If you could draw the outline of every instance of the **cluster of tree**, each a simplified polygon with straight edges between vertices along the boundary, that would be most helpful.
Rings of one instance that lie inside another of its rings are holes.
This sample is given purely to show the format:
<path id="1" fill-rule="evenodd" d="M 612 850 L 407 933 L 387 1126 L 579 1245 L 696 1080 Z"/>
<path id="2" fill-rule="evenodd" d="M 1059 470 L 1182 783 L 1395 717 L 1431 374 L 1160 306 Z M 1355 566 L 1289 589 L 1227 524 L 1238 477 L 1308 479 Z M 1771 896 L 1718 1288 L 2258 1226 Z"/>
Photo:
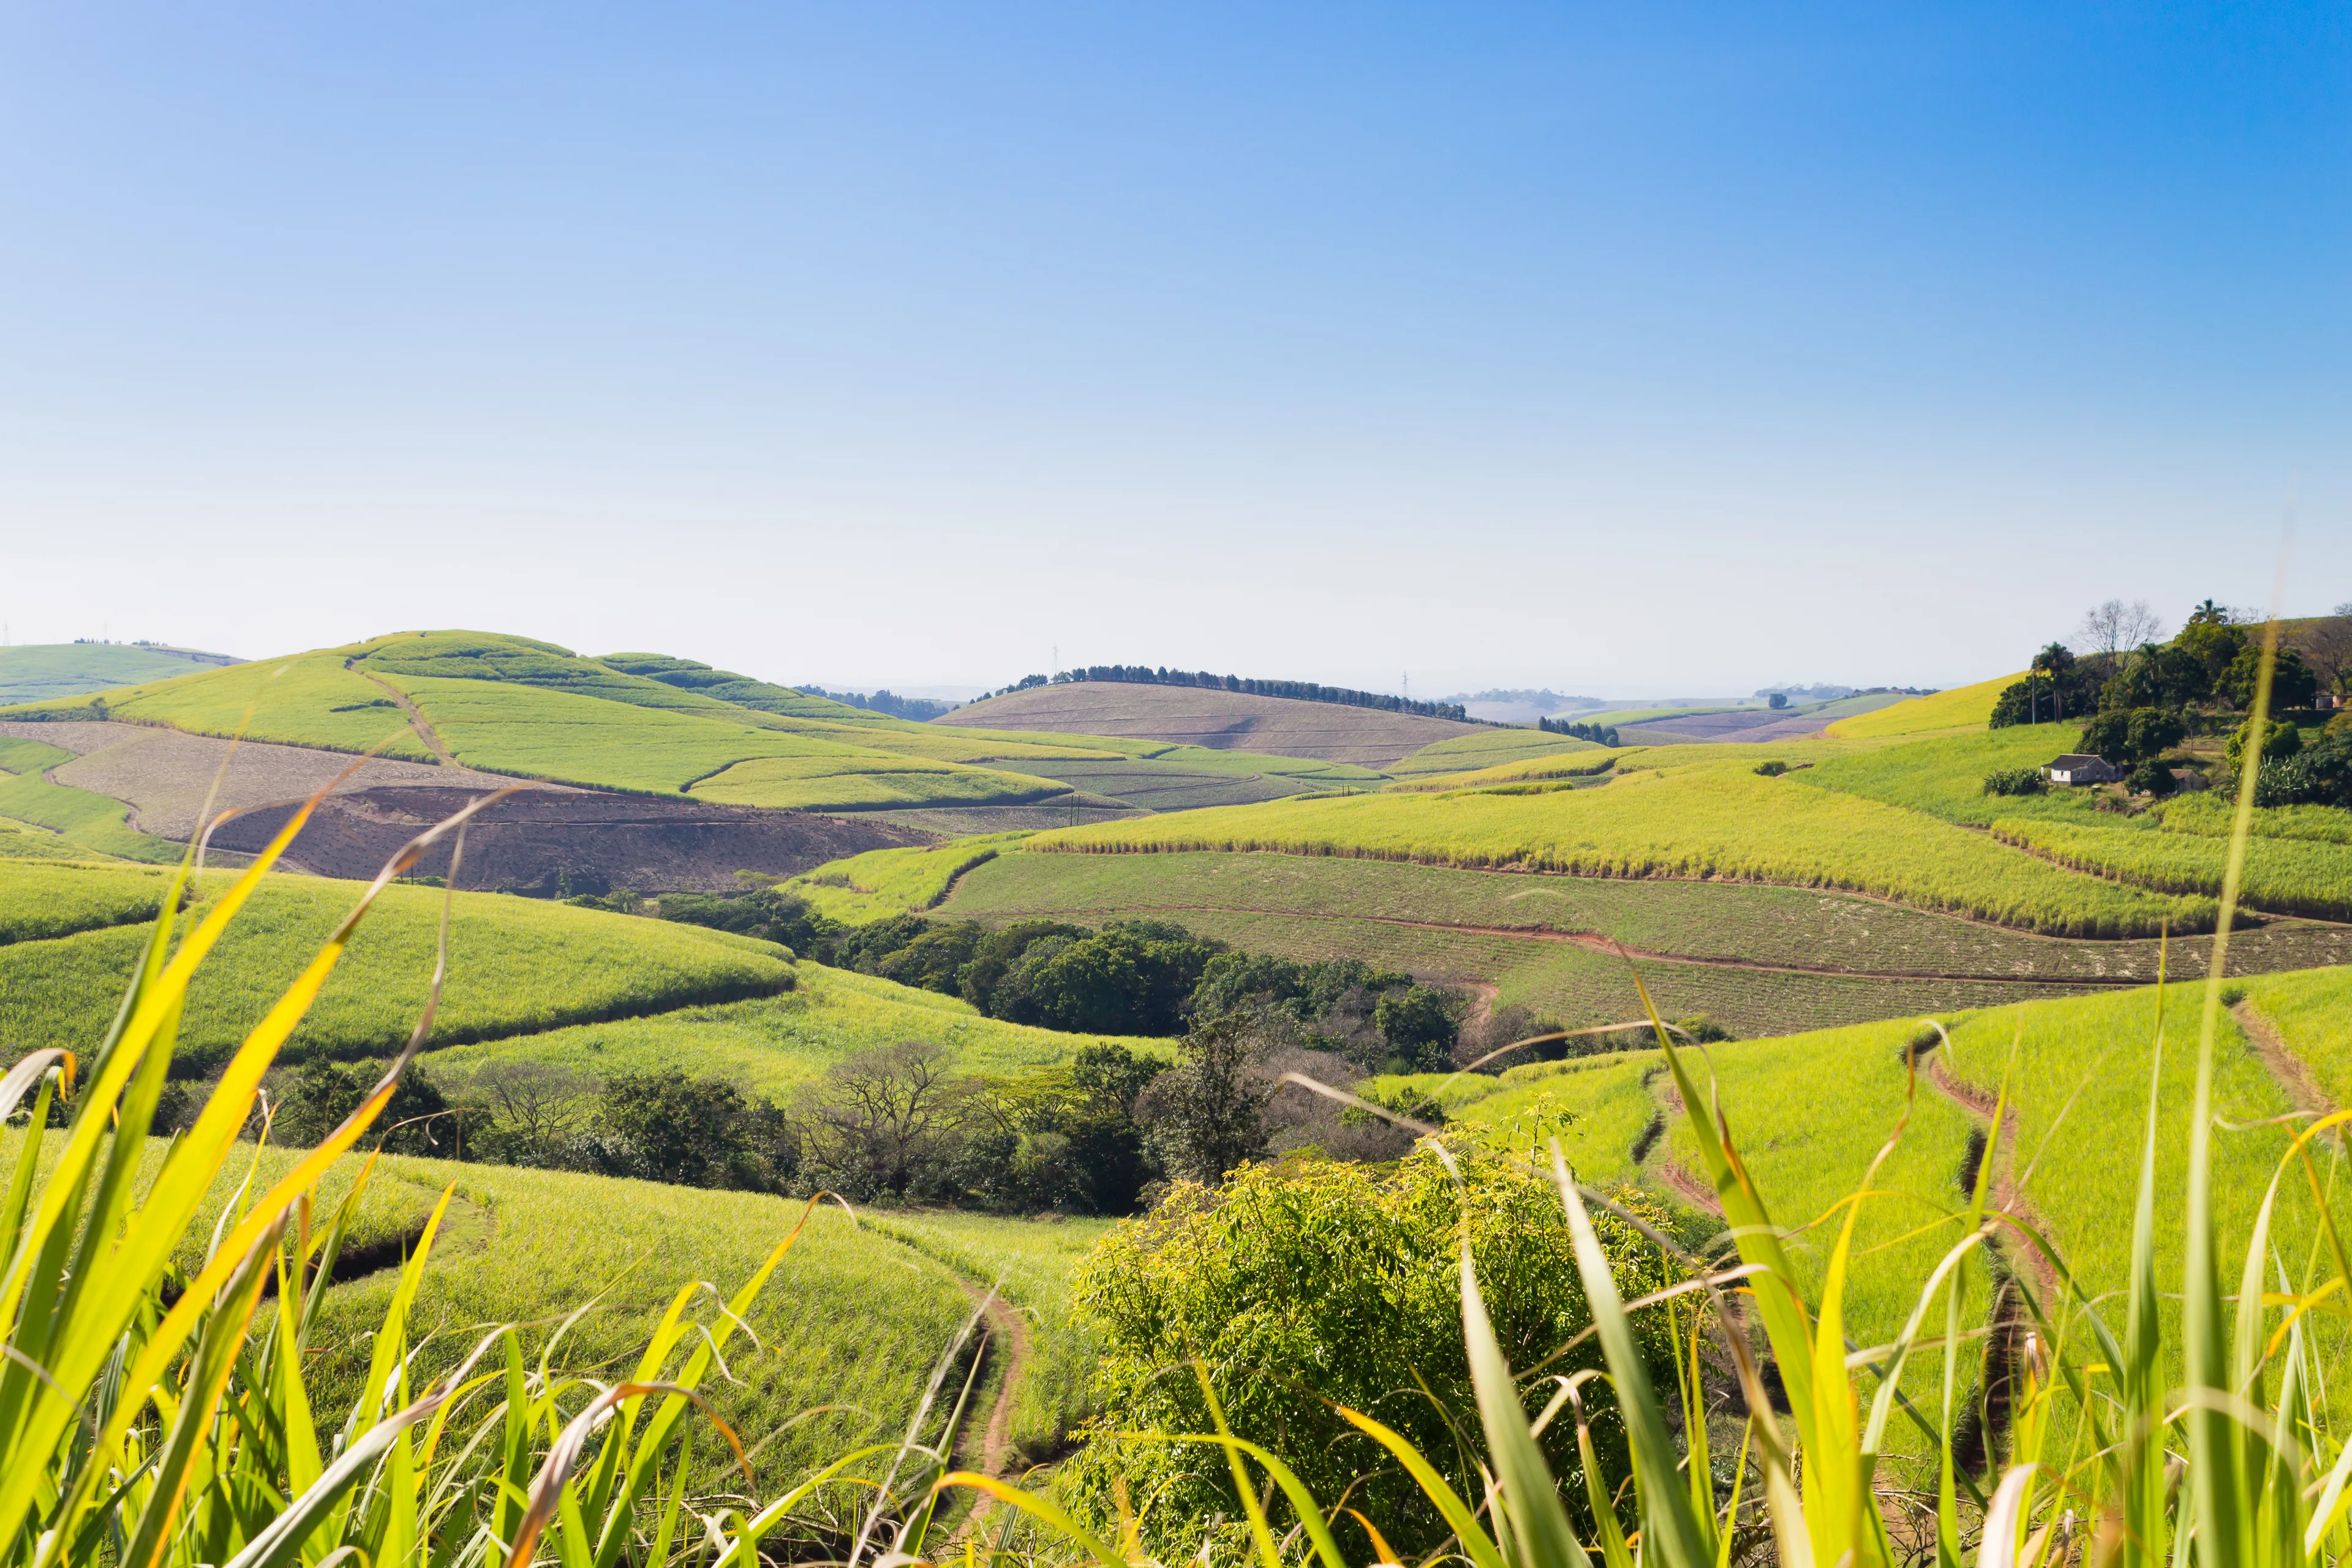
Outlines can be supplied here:
<path id="1" fill-rule="evenodd" d="M 1538 723 L 1539 731 L 1592 742 L 1605 746 L 1617 747 L 1620 743 L 1617 729 L 1612 726 L 1539 717 Z"/>
<path id="2" fill-rule="evenodd" d="M 1419 701 L 1403 697 L 1291 680 L 1269 680 L 1141 666 L 1092 666 L 1058 672 L 1049 678 L 1033 675 L 996 694 L 1042 686 L 1091 681 L 1202 688 L 1246 694 L 1342 705 L 1460 721 L 1468 719 L 1460 703 Z"/>
<path id="3" fill-rule="evenodd" d="M 1337 1089 L 1361 1085 L 1369 1073 L 1282 1005 L 1253 1002 L 1188 1032 L 1168 1059 L 1117 1044 L 1084 1047 L 1069 1065 L 1008 1077 L 961 1073 L 946 1047 L 916 1041 L 850 1057 L 782 1100 L 750 1095 L 732 1082 L 670 1068 L 592 1078 L 554 1063 L 491 1063 L 462 1078 L 413 1063 L 379 1125 L 391 1152 L 606 1174 L 695 1186 L 803 1194 L 829 1189 L 860 1200 L 961 1205 L 1005 1212 L 1134 1213 L 1155 1183 L 1176 1179 L 1214 1184 L 1241 1163 L 1309 1148 L 1339 1159 L 1393 1160 L 1412 1146 L 1412 1131 L 1284 1079 L 1297 1073 Z M 317 1060 L 273 1074 L 265 1096 L 270 1137 L 289 1145 L 314 1145 L 352 1113 L 379 1079 L 383 1063 Z M 177 1085 L 157 1124 L 167 1131 L 184 1123 L 203 1097 Z M 1397 1109 L 1428 1124 L 1444 1121 L 1436 1106 L 1411 1098 Z"/>
<path id="4" fill-rule="evenodd" d="M 911 915 L 869 924 L 824 940 L 814 949 L 827 963 L 963 998 L 990 1016 L 1069 1032 L 1171 1037 L 1195 1026 L 1239 1013 L 1271 1012 L 1294 1022 L 1316 1048 L 1332 1050 L 1370 1071 L 1435 1069 L 1449 1065 L 1464 1009 L 1459 994 L 1353 959 L 1308 963 L 1238 952 L 1169 921 L 1123 921 L 1096 930 L 1044 918 L 992 929 L 972 922 L 934 923 Z"/>
<path id="5" fill-rule="evenodd" d="M 915 721 L 928 721 L 954 710 L 960 703 L 942 700 L 902 697 L 883 689 L 870 694 L 835 691 L 803 683 L 794 689 L 808 695 L 828 700 L 846 705 Z"/>
<path id="6" fill-rule="evenodd" d="M 2352 713 L 2337 714 L 2314 740 L 2306 742 L 2303 730 L 2286 721 L 2270 721 L 2254 781 L 2254 804 L 2258 806 L 2318 805 L 2352 809 Z M 2224 750 L 2234 778 L 2252 739 L 2254 721 L 2250 717 L 2230 739 Z"/>
<path id="7" fill-rule="evenodd" d="M 2027 679 L 2002 690 L 1990 719 L 1994 728 L 2055 721 L 2111 710 L 2161 710 L 2176 715 L 2199 707 L 2241 711 L 2252 706 L 2262 667 L 2262 648 L 2229 610 L 2209 599 L 2196 607 L 2180 631 L 2168 642 L 2152 641 L 2158 625 L 2144 605 L 2127 607 L 2113 601 L 2086 616 L 2086 627 L 2105 645 L 2081 656 L 2054 641 L 2033 654 Z M 2320 689 L 2322 672 L 2300 651 L 2281 649 L 2273 668 L 2270 705 L 2276 711 L 2309 709 Z M 2327 652 L 2333 644 L 2324 636 L 2315 646 L 2331 684 L 2341 679 L 2343 658 Z M 2115 643 L 2131 634 L 2147 634 L 2136 646 Z"/>

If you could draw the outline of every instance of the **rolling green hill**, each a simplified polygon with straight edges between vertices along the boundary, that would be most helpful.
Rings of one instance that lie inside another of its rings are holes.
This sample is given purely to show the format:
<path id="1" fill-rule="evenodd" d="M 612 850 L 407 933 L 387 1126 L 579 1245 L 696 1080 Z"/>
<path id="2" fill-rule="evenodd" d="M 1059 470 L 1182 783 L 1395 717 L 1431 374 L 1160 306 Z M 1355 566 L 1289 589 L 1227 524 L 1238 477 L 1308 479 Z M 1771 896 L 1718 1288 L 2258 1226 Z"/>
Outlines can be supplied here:
<path id="1" fill-rule="evenodd" d="M 1691 1064 L 1704 1085 L 1712 1072 L 1735 1139 L 1780 1225 L 1818 1239 L 1820 1223 L 1856 1189 L 1878 1148 L 1901 1126 L 1896 1156 L 1880 1170 L 1861 1223 L 1847 1308 L 1857 1343 L 1883 1343 L 1899 1329 L 1918 1281 L 1949 1243 L 1972 1131 L 1984 1131 L 2015 1042 L 2015 1131 L 1994 1150 L 1995 1179 L 2041 1221 L 2092 1295 L 2112 1294 L 2125 1282 L 2128 1230 L 2114 1219 L 2131 1211 L 2158 1022 L 2158 992 L 2144 988 L 1944 1016 L 1952 1046 L 1930 1055 L 1915 1082 L 1904 1049 L 1918 1026 L 1910 1019 L 1711 1046 Z M 1708 1194 L 1654 1050 L 1515 1068 L 1495 1079 L 1382 1079 L 1382 1086 L 1444 1089 L 1456 1120 L 1527 1150 L 1558 1138 L 1587 1183 L 1643 1182 L 1679 1206 L 1697 1206 Z M 2341 966 L 2252 980 L 2238 1008 L 2221 1019 L 2215 1107 L 2231 1131 L 2216 1141 L 2214 1183 L 2224 1257 L 2243 1238 L 2292 1131 L 2269 1122 L 2294 1107 L 2252 1038 L 2257 1031 L 2302 1065 L 2339 1105 L 2352 1084 L 2352 969 Z M 2158 1172 L 2159 1213 L 2179 1208 L 2201 986 L 2165 994 Z M 2313 1244 L 2313 1212 L 2299 1182 L 2284 1188 L 2276 1237 L 2285 1257 Z M 2179 1277 L 2179 1231 L 2158 1226 L 2158 1278 Z M 1810 1298 L 1819 1290 L 1825 1244 L 1792 1247 Z"/>
<path id="2" fill-rule="evenodd" d="M 1723 879 L 1853 890 L 2049 934 L 2115 937 L 2196 930 L 2212 919 L 2211 900 L 2194 895 L 2162 894 L 2079 875 L 1915 810 L 1753 773 L 1758 762 L 1802 755 L 1801 744 L 1764 747 L 1711 744 L 1649 749 L 1603 787 L 1515 794 L 1478 791 L 1293 801 L 1145 818 L 1039 835 L 1024 852 L 1105 853 L 1260 850 L 1606 876 Z"/>
<path id="3" fill-rule="evenodd" d="M 407 634 L 5 710 L 4 717 L 100 717 L 338 751 L 456 763 L 498 773 L 623 792 L 695 795 L 737 805 L 901 815 L 914 826 L 1044 826 L 1023 814 L 1068 805 L 1081 820 L 1115 813 L 1247 802 L 1342 784 L 1377 785 L 1384 775 L 1353 765 L 1151 742 L 912 723 L 664 655 L 633 653 L 592 659 L 535 639 L 454 630 Z"/>
<path id="4" fill-rule="evenodd" d="M 0 706 L 30 702 L 50 702 L 148 680 L 168 679 L 205 666 L 237 663 L 228 656 L 137 644 L 76 643 L 0 647 Z"/>

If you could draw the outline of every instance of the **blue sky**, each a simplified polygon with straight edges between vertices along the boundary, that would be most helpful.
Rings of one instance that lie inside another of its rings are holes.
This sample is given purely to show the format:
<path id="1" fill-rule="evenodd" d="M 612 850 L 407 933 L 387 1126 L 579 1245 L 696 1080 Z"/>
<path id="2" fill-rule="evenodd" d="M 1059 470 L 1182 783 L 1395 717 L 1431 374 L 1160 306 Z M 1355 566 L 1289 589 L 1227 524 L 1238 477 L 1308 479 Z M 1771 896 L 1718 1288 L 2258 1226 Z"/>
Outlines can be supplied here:
<path id="1" fill-rule="evenodd" d="M 256 655 L 432 625 L 511 629 L 592 651 L 667 650 L 784 681 L 992 685 L 1061 662 L 1155 662 L 1428 692 L 1499 684 L 1618 695 L 1747 691 L 1769 680 L 1947 685 L 2008 670 L 2102 597 L 2266 604 L 2291 517 L 2285 606 L 2307 615 L 2351 598 L 2352 21 L 2322 6 L 1920 5 L 45 5 L 0 12 L 0 611 L 15 641 L 143 636 Z"/>

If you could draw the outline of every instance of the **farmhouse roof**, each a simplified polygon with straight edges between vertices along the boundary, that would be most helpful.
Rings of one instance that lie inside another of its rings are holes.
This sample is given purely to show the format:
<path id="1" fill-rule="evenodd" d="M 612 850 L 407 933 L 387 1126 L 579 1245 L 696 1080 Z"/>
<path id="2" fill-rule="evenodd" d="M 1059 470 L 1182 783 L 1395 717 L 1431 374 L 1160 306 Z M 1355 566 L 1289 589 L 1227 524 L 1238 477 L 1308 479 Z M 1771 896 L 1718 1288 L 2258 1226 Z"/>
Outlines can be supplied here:
<path id="1" fill-rule="evenodd" d="M 2061 755 L 2045 766 L 2052 768 L 2065 768 L 2069 769 L 2087 767 L 2093 764 L 2104 764 L 2104 759 L 2094 754 L 2070 753 Z"/>

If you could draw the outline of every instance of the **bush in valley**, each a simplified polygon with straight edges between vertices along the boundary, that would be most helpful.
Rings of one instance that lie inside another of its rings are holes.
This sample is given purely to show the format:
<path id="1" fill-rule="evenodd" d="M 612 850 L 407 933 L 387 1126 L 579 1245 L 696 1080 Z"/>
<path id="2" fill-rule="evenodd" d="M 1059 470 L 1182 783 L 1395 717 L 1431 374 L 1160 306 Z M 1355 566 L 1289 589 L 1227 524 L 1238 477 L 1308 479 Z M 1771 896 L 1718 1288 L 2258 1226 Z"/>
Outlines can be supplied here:
<path id="1" fill-rule="evenodd" d="M 657 901 L 658 918 L 777 942 L 796 952 L 815 954 L 839 928 L 817 913 L 805 899 L 781 889 L 770 888 L 730 897 L 691 894 L 666 894 Z"/>
<path id="2" fill-rule="evenodd" d="M 1283 1453 L 1318 1498 L 1349 1493 L 1408 1563 L 1442 1547 L 1448 1529 L 1416 1487 L 1338 1412 L 1345 1405 L 1399 1430 L 1472 1498 L 1483 1490 L 1453 1423 L 1475 1419 L 1463 1339 L 1458 1248 L 1466 1239 L 1503 1352 L 1512 1364 L 1569 1378 L 1602 1363 L 1591 1339 L 1563 1351 L 1590 1321 L 1557 1189 L 1530 1172 L 1456 1141 L 1459 1182 L 1435 1150 L 1422 1148 L 1388 1171 L 1308 1157 L 1249 1167 L 1218 1188 L 1179 1182 L 1149 1216 L 1110 1232 L 1081 1268 L 1076 1287 L 1079 1312 L 1103 1348 L 1097 1388 L 1108 1416 L 1081 1433 L 1085 1446 L 1063 1471 L 1069 1496 L 1104 1529 L 1115 1529 L 1125 1496 L 1152 1499 L 1142 1517 L 1147 1549 L 1168 1561 L 1197 1552 L 1223 1519 L 1230 1535 L 1241 1512 L 1230 1469 L 1215 1448 L 1126 1436 L 1125 1433 L 1212 1431 L 1212 1415 L 1187 1363 L 1202 1366 L 1232 1431 Z M 1596 1212 L 1595 1221 L 1622 1297 L 1633 1300 L 1664 1283 L 1656 1254 L 1630 1225 Z M 1604 1379 L 1586 1380 L 1581 1394 L 1605 1474 L 1622 1474 L 1625 1436 Z M 1576 1422 L 1565 1412 L 1540 1437 L 1567 1506 L 1583 1507 Z M 1654 1310 L 1633 1318 L 1651 1367 L 1664 1368 L 1671 1359 L 1666 1315 Z M 1622 1192 L 1618 1200 L 1654 1217 L 1648 1200 Z"/>
<path id="3" fill-rule="evenodd" d="M 1383 995 L 1375 1008 L 1374 1024 L 1407 1071 L 1441 1070 L 1449 1066 L 1458 1035 L 1462 1008 L 1458 994 L 1433 986 L 1415 985 Z"/>
<path id="4" fill-rule="evenodd" d="M 775 1105 L 750 1100 L 735 1085 L 718 1079 L 692 1077 L 673 1067 L 650 1072 L 617 1074 L 604 1083 L 592 1130 L 583 1145 L 587 1166 L 607 1173 L 685 1185 L 761 1191 L 782 1190 L 798 1164 L 798 1132 Z"/>
<path id="5" fill-rule="evenodd" d="M 2152 758 L 2139 763 L 2130 770 L 2125 780 L 2126 789 L 2132 795 L 2163 798 L 2176 792 L 2178 784 L 2170 768 Z"/>
<path id="6" fill-rule="evenodd" d="M 2046 779 L 2039 768 L 1995 770 L 1983 779 L 1983 794 L 1990 795 L 2012 796 L 2042 794 L 2046 788 Z"/>
<path id="7" fill-rule="evenodd" d="M 1174 1035 L 1184 1027 L 1189 999 L 1211 960 L 1227 949 L 1222 941 L 1196 937 L 1172 921 L 1121 921 L 1080 939 L 1051 936 L 1031 944 L 1006 973 L 985 1008 L 996 1017 L 1073 1032 L 1159 1036 Z"/>
<path id="8" fill-rule="evenodd" d="M 2259 765 L 2254 784 L 2254 804 L 2258 806 L 2312 805 L 2352 809 L 2352 731 L 2340 731 L 2332 726 L 2316 742 L 2285 754 L 2265 753 Z"/>
<path id="9" fill-rule="evenodd" d="M 286 1145 L 312 1146 L 323 1140 L 364 1102 L 389 1064 L 379 1061 L 340 1062 L 314 1058 L 291 1071 L 277 1075 L 279 1091 L 269 1119 L 270 1138 Z M 413 1063 L 404 1071 L 374 1126 L 390 1131 L 381 1133 L 381 1145 L 387 1152 L 447 1158 L 458 1152 L 461 1131 L 447 1096 L 421 1064 Z"/>
<path id="10" fill-rule="evenodd" d="M 1757 763 L 1752 771 L 1758 775 L 1767 777 L 1778 777 L 1785 775 L 1790 770 L 1788 764 L 1782 761 L 1774 760 Z"/>

